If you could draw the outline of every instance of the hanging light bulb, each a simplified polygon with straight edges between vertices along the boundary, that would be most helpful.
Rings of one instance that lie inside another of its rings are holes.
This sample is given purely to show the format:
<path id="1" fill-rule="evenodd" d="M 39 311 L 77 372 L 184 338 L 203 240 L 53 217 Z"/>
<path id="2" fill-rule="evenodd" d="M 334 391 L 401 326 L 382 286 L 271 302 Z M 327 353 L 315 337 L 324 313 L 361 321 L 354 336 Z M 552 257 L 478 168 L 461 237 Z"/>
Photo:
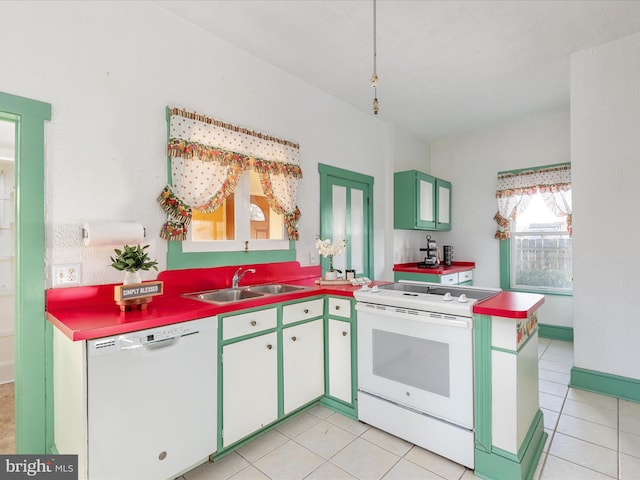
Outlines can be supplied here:
<path id="1" fill-rule="evenodd" d="M 373 0 L 373 73 L 371 77 L 370 84 L 374 88 L 373 111 L 374 114 L 377 115 L 379 111 L 379 102 L 377 96 L 378 77 L 377 72 L 377 59 L 376 36 L 376 0 Z"/>

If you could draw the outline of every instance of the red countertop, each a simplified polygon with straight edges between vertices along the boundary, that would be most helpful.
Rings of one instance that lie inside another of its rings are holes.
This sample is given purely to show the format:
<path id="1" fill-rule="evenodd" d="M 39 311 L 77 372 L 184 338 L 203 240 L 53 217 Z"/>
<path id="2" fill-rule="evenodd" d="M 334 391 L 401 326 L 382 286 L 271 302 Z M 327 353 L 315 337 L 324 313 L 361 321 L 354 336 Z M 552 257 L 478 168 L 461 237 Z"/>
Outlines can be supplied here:
<path id="1" fill-rule="evenodd" d="M 528 318 L 530 314 L 537 310 L 544 302 L 544 296 L 539 294 L 526 293 L 520 292 L 502 292 L 497 295 L 478 303 L 473 306 L 473 313 L 478 314 L 518 319 L 524 318 Z"/>
<path id="2" fill-rule="evenodd" d="M 467 271 L 475 268 L 475 262 L 452 262 L 452 266 L 447 266 L 441 265 L 435 268 L 425 268 L 417 267 L 417 262 L 411 263 L 395 264 L 393 268 L 393 272 L 401 272 L 425 274 L 438 275 L 443 275 L 465 271 Z"/>
<path id="3" fill-rule="evenodd" d="M 244 275 L 240 286 L 279 282 L 307 287 L 305 290 L 221 305 L 202 302 L 181 296 L 185 293 L 230 287 L 230 280 L 238 266 L 233 266 L 167 271 L 161 272 L 156 279 L 164 281 L 163 295 L 153 297 L 146 310 L 121 312 L 119 306 L 114 301 L 114 288 L 116 284 L 52 289 L 46 291 L 46 318 L 57 328 L 73 341 L 92 339 L 163 326 L 216 315 L 233 311 L 326 294 L 352 298 L 359 286 L 345 285 L 316 285 L 321 273 L 320 266 L 302 267 L 296 261 L 272 264 L 243 265 L 243 270 L 254 267 L 257 273 Z M 473 313 L 511 318 L 526 318 L 544 302 L 544 295 L 510 292 L 501 293 L 473 306 Z M 470 263 L 453 267 L 468 271 Z M 388 282 L 375 281 L 370 285 L 380 285 Z"/>
<path id="4" fill-rule="evenodd" d="M 51 289 L 46 291 L 46 316 L 49 321 L 72 340 L 87 340 L 173 324 L 242 309 L 263 306 L 275 303 L 326 294 L 349 297 L 360 287 L 349 285 L 316 285 L 321 273 L 320 266 L 302 267 L 296 261 L 273 264 L 244 265 L 242 269 L 255 268 L 256 274 L 249 273 L 242 278 L 240 286 L 279 282 L 307 287 L 305 290 L 221 305 L 202 302 L 181 296 L 185 293 L 230 287 L 230 280 L 238 266 L 167 271 L 161 272 L 156 279 L 164 281 L 163 295 L 155 296 L 145 310 L 120 311 L 120 307 L 114 302 L 114 290 L 115 284 Z M 374 285 L 389 282 L 373 282 Z"/>

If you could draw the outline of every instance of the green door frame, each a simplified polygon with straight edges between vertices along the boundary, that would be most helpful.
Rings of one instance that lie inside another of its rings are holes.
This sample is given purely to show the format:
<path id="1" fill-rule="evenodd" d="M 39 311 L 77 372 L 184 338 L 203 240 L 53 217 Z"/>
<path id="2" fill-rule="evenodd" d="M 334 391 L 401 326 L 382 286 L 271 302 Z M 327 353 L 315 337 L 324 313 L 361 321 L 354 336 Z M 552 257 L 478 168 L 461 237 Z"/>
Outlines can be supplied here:
<path id="1" fill-rule="evenodd" d="M 16 452 L 24 454 L 47 454 L 53 445 L 52 326 L 45 319 L 44 165 L 44 122 L 51 119 L 51 105 L 46 103 L 0 92 L 0 119 L 16 122 L 15 169 L 15 310 L 15 398 Z"/>
<path id="2" fill-rule="evenodd" d="M 339 185 L 353 188 L 353 182 L 362 186 L 363 194 L 365 219 L 367 228 L 363 233 L 368 248 L 365 254 L 363 275 L 373 279 L 374 266 L 373 243 L 373 189 L 374 177 L 347 170 L 323 164 L 318 164 L 318 169 L 320 176 L 320 234 L 321 238 L 327 238 L 332 230 L 332 185 Z M 328 268 L 328 259 L 320 258 L 324 269 Z M 350 250 L 348 246 L 347 255 L 347 264 L 350 264 Z"/>

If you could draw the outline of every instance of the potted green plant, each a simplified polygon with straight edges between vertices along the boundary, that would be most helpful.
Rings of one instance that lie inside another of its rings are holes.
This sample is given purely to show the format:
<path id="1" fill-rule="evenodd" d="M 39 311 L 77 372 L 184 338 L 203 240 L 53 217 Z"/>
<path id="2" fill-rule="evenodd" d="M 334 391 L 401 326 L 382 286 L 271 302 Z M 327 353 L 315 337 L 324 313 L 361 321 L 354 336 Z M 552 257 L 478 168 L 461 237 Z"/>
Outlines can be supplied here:
<path id="1" fill-rule="evenodd" d="M 111 266 L 117 270 L 126 272 L 123 284 L 127 285 L 135 283 L 141 283 L 140 270 L 146 271 L 152 268 L 157 271 L 157 262 L 150 259 L 149 254 L 145 251 L 149 246 L 148 244 L 143 247 L 139 245 L 135 246 L 124 245 L 122 250 L 115 248 L 115 256 L 109 257 L 112 262 Z"/>

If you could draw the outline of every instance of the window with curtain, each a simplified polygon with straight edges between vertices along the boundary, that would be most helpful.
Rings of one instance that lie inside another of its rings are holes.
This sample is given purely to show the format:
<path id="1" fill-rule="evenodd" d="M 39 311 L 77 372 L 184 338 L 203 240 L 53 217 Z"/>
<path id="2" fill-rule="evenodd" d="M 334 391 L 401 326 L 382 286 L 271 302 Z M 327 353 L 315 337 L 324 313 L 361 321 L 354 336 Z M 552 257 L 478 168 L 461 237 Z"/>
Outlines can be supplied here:
<path id="1" fill-rule="evenodd" d="M 572 226 L 571 169 L 570 164 L 561 164 L 499 173 L 496 196 L 498 203 L 498 211 L 494 218 L 498 225 L 495 237 L 506 242 L 506 248 L 502 248 L 501 261 L 506 264 L 501 267 L 502 274 L 508 276 L 507 282 L 503 277 L 502 286 L 516 290 L 528 290 L 564 293 L 572 292 Z"/>
<path id="2" fill-rule="evenodd" d="M 170 240 L 184 241 L 183 251 L 203 251 L 238 250 L 250 240 L 268 241 L 260 249 L 288 248 L 288 240 L 298 240 L 297 224 L 300 214 L 296 202 L 298 181 L 301 177 L 299 144 L 226 123 L 192 112 L 172 107 L 168 111 L 169 127 L 168 152 L 171 162 L 171 184 L 166 187 L 157 199 L 169 216 L 161 232 L 161 237 Z M 252 203 L 266 212 L 264 221 L 251 220 Z M 280 241 L 281 246 L 274 245 L 274 241 Z"/>

